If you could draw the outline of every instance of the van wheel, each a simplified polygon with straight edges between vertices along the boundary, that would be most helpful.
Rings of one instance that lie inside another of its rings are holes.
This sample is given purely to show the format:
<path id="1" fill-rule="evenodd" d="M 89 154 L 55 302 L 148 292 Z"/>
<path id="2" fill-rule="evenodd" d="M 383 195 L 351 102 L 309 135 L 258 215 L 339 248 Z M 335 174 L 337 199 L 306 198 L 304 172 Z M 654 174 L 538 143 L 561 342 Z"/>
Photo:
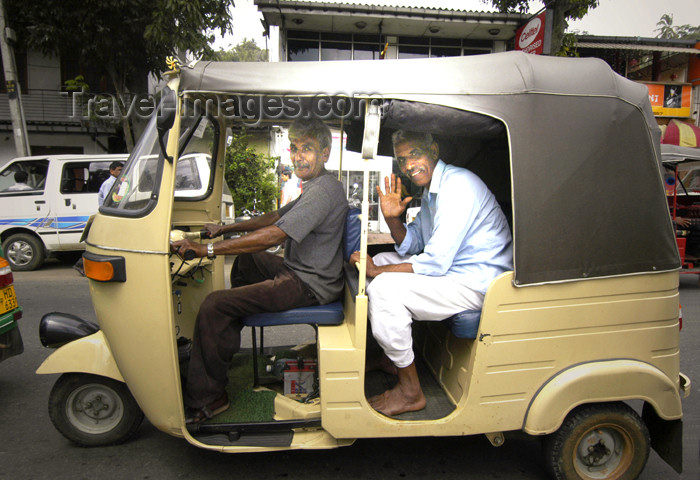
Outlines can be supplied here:
<path id="1" fill-rule="evenodd" d="M 53 424 L 60 433 L 73 442 L 82 447 L 104 446 L 123 443 L 134 435 L 143 420 L 144 416 L 135 400 L 124 383 L 105 377 L 90 374 L 70 373 L 61 375 L 56 382 L 49 396 L 49 414 Z"/>
<path id="2" fill-rule="evenodd" d="M 545 438 L 543 444 L 543 452 L 546 465 L 553 477 L 559 480 L 572 480 L 635 479 L 640 475 L 648 459 L 650 448 L 650 436 L 645 424 L 634 410 L 625 403 L 612 403 L 583 405 L 573 410 L 566 418 L 559 430 Z"/>
<path id="3" fill-rule="evenodd" d="M 32 235 L 24 233 L 18 233 L 8 237 L 3 243 L 3 249 L 12 270 L 19 271 L 28 271 L 37 269 L 43 264 L 45 256 L 44 247 L 41 241 Z"/>

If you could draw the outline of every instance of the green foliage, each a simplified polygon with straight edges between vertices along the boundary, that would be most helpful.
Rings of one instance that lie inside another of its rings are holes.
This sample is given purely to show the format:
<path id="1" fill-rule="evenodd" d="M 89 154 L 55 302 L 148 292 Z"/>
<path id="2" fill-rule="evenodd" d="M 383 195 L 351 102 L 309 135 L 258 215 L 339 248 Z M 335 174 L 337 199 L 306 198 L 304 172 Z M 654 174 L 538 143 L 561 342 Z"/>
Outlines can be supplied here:
<path id="1" fill-rule="evenodd" d="M 657 32 L 657 38 L 672 39 L 693 39 L 700 40 L 700 26 L 691 26 L 690 24 L 686 24 L 679 26 L 673 26 L 673 14 L 664 14 L 656 24 L 658 28 L 654 30 Z"/>
<path id="2" fill-rule="evenodd" d="M 575 34 L 571 33 L 566 33 L 563 37 L 561 49 L 553 55 L 555 56 L 572 57 L 578 57 L 580 56 L 577 50 L 577 38 Z"/>
<path id="3" fill-rule="evenodd" d="M 17 33 L 19 43 L 48 55 L 65 55 L 77 60 L 85 70 L 107 75 L 113 84 L 122 112 L 129 99 L 129 92 L 142 93 L 147 91 L 147 76 L 148 72 L 158 75 L 166 69 L 165 57 L 188 51 L 196 56 L 211 51 L 211 30 L 220 30 L 222 34 L 231 31 L 229 9 L 233 4 L 233 0 L 50 0 L 41 1 L 5 0 L 10 25 Z M 122 119 L 127 147 L 131 149 L 131 134 L 128 120 Z"/>
<path id="4" fill-rule="evenodd" d="M 268 59 L 268 50 L 264 50 L 257 46 L 255 40 L 249 40 L 245 37 L 242 42 L 229 51 L 219 50 L 210 55 L 205 56 L 205 59 L 219 61 L 242 62 L 266 62 Z"/>
<path id="5" fill-rule="evenodd" d="M 570 42 L 566 37 L 565 32 L 568 26 L 567 20 L 574 20 L 583 18 L 590 9 L 596 8 L 599 4 L 599 0 L 550 0 L 546 2 L 548 10 L 552 10 L 552 33 L 551 48 L 553 55 L 564 56 L 576 56 L 575 48 L 572 49 Z M 496 8 L 499 12 L 508 13 L 524 13 L 528 12 L 529 0 L 481 0 L 485 3 L 489 3 Z M 570 45 L 566 45 L 567 40 Z"/>
<path id="6" fill-rule="evenodd" d="M 546 2 L 548 8 L 562 10 L 566 19 L 581 19 L 588 13 L 589 9 L 596 8 L 599 4 L 599 0 L 551 0 Z M 489 3 L 500 12 L 507 13 L 528 13 L 530 0 L 480 0 L 484 3 Z M 542 0 L 540 0 L 539 3 L 546 3 Z"/>
<path id="7" fill-rule="evenodd" d="M 254 148 L 249 146 L 249 136 L 243 131 L 239 133 L 233 133 L 232 140 L 226 150 L 225 179 L 232 193 L 237 217 L 244 208 L 251 210 L 255 208 L 261 211 L 267 212 L 275 210 L 279 196 L 279 190 L 277 180 L 272 170 L 275 165 L 275 159 L 257 153 Z"/>

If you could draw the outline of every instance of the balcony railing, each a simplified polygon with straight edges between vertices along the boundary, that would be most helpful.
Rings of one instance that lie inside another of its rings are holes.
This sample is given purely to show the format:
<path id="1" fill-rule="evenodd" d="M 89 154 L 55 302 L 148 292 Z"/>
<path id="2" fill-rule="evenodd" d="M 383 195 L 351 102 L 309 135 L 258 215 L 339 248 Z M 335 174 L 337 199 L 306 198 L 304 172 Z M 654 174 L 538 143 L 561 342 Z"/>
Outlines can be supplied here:
<path id="1" fill-rule="evenodd" d="M 25 120 L 28 125 L 55 124 L 102 130 L 110 130 L 114 128 L 114 123 L 106 122 L 102 119 L 97 119 L 93 116 L 88 117 L 86 105 L 89 99 L 94 98 L 95 94 L 85 94 L 53 90 L 32 89 L 22 93 L 22 102 Z M 11 120 L 8 96 L 0 94 L 0 122 L 6 123 Z"/>

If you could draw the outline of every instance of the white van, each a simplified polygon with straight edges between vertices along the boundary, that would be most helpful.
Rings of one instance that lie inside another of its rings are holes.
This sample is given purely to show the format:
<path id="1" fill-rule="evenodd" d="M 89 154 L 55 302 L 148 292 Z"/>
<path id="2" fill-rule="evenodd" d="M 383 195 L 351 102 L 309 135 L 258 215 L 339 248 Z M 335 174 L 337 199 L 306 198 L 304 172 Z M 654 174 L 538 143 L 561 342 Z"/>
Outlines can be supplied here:
<path id="1" fill-rule="evenodd" d="M 76 251 L 85 249 L 79 241 L 89 216 L 97 212 L 97 193 L 101 185 L 109 176 L 109 164 L 114 161 L 127 161 L 128 154 L 114 155 L 61 155 L 22 157 L 10 161 L 0 172 L 0 236 L 7 259 L 13 270 L 33 270 L 40 267 L 49 253 L 60 251 Z M 26 172 L 27 178 L 25 189 L 17 190 L 15 176 L 16 172 Z"/>
<path id="2" fill-rule="evenodd" d="M 86 247 L 80 240 L 87 221 L 98 209 L 97 194 L 101 185 L 109 176 L 109 165 L 114 161 L 126 162 L 128 154 L 112 154 L 108 155 L 63 155 L 20 157 L 9 162 L 0 172 L 0 237 L 7 259 L 14 271 L 26 271 L 40 268 L 47 255 L 57 252 L 80 251 Z M 197 199 L 211 188 L 210 160 L 201 155 L 184 155 L 178 163 L 176 185 L 177 197 Z M 222 201 L 222 222 L 230 224 L 233 220 L 233 202 L 229 192 L 225 192 Z M 26 186 L 16 187 L 15 176 L 16 172 L 27 172 Z"/>

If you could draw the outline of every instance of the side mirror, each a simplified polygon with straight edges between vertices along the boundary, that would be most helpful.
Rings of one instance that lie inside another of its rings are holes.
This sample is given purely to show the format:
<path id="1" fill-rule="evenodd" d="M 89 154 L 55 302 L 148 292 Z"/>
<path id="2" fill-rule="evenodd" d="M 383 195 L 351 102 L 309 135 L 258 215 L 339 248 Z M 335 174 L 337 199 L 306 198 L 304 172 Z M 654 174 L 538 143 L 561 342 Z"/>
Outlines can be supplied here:
<path id="1" fill-rule="evenodd" d="M 177 100 L 175 92 L 168 87 L 165 87 L 162 93 L 161 100 L 157 113 L 156 125 L 158 133 L 158 138 L 161 151 L 165 159 L 172 163 L 174 157 L 167 155 L 164 137 L 174 124 L 177 110 Z"/>

